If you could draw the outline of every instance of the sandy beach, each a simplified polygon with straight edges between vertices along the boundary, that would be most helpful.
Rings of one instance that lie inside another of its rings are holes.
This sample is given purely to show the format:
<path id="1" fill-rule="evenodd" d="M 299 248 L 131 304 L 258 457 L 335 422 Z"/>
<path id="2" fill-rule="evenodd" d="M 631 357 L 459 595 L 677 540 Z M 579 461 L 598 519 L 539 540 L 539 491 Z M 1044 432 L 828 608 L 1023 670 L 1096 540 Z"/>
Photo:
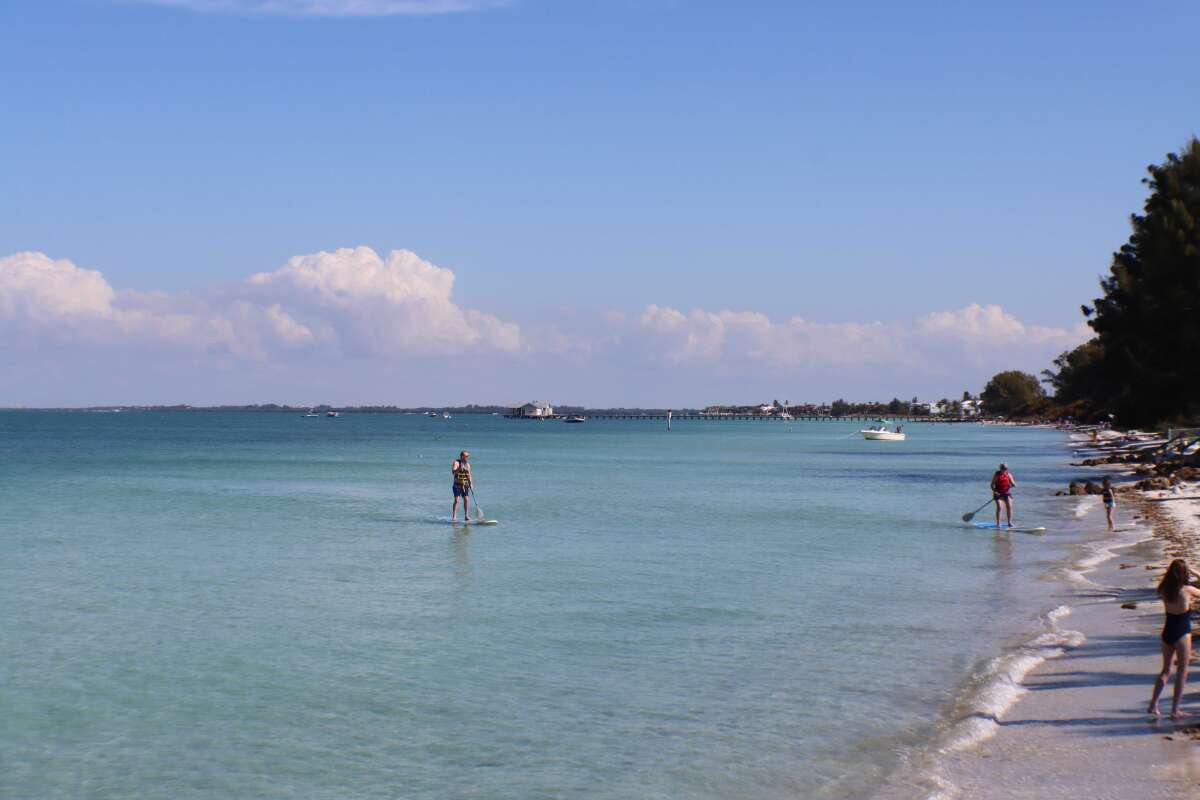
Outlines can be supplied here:
<path id="1" fill-rule="evenodd" d="M 1145 711 L 1160 658 L 1159 636 L 1164 614 L 1153 589 L 1169 559 L 1181 556 L 1196 564 L 1200 558 L 1200 484 L 1180 484 L 1165 491 L 1122 493 L 1117 513 L 1119 544 L 1082 561 L 1075 578 L 1080 590 L 1060 624 L 1076 632 L 1078 645 L 1065 647 L 1060 657 L 1048 659 L 1029 672 L 1020 683 L 1023 695 L 995 721 L 995 735 L 969 749 L 944 754 L 938 778 L 942 788 L 932 795 L 941 798 L 1041 798 L 1063 796 L 1102 798 L 1189 798 L 1200 796 L 1200 677 L 1195 652 L 1183 707 L 1190 716 L 1182 722 L 1154 721 Z M 1165 690 L 1162 709 L 1169 710 L 1171 684 Z M 1095 508 L 1089 517 L 1103 526 L 1103 515 Z"/>

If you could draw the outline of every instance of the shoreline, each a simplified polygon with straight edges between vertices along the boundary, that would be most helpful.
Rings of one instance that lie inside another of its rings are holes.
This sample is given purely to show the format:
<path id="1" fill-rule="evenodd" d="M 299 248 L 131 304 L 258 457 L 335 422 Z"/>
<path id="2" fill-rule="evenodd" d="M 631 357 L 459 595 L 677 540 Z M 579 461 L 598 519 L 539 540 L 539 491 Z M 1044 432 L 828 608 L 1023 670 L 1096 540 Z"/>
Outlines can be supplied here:
<path id="1" fill-rule="evenodd" d="M 937 747 L 936 760 L 920 785 L 908 785 L 920 796 L 938 800 L 957 798 L 1034 798 L 1081 793 L 1094 798 L 1188 798 L 1200 795 L 1200 647 L 1195 646 L 1182 708 L 1190 715 L 1180 722 L 1154 721 L 1144 712 L 1161 658 L 1158 635 L 1163 614 L 1152 588 L 1171 558 L 1182 557 L 1200 567 L 1200 484 L 1181 481 L 1167 489 L 1141 491 L 1128 484 L 1119 491 L 1116 538 L 1091 540 L 1079 546 L 1079 556 L 1060 576 L 1066 583 L 1064 605 L 1048 615 L 1047 632 L 996 661 L 1028 656 L 1028 669 L 1012 668 L 1008 702 L 959 716 L 955 727 L 970 725 L 981 729 L 975 742 Z M 1105 527 L 1103 510 L 1080 495 L 1075 514 L 1091 526 Z M 1096 466 L 1127 477 L 1135 470 L 1110 463 Z M 1093 444 L 1074 439 L 1079 450 Z M 1029 653 L 1041 643 L 1043 652 Z M 1164 695 L 1169 706 L 1170 683 Z"/>

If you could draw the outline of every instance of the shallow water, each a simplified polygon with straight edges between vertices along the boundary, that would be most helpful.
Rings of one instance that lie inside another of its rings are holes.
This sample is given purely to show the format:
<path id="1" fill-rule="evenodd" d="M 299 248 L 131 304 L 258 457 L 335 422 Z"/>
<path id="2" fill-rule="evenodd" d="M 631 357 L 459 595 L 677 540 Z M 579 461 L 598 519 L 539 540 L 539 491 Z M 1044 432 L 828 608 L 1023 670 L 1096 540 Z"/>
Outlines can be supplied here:
<path id="1" fill-rule="evenodd" d="M 346 415 L 334 420 L 290 414 L 0 412 L 0 595 L 7 623 L 0 627 L 0 796 L 164 797 L 675 798 L 854 796 L 868 792 L 941 725 L 973 668 L 1041 625 L 1062 586 L 1045 578 L 1078 541 L 1069 506 L 1049 495 L 1069 478 L 1063 435 L 1050 430 L 911 424 L 907 443 L 864 442 L 850 423 L 678 423 L 591 421 L 584 425 L 511 421 L 489 416 Z M 963 526 L 958 517 L 988 499 L 987 481 L 1000 459 L 1017 474 L 1018 522 L 1048 525 L 1045 537 L 988 533 Z M 462 447 L 471 451 L 483 508 L 501 525 L 470 530 L 448 526 L 450 462 Z"/>

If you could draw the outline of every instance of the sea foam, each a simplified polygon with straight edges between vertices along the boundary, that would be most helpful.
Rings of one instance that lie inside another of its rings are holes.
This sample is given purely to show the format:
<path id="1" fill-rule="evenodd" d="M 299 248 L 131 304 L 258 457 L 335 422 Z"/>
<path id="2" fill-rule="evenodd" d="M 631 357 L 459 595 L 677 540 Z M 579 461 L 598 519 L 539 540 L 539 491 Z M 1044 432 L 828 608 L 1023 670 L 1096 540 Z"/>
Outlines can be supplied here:
<path id="1" fill-rule="evenodd" d="M 941 748 L 943 752 L 957 752 L 971 747 L 993 735 L 997 730 L 1002 716 L 1026 690 L 1021 683 L 1029 672 L 1048 659 L 1060 656 L 1068 649 L 1081 646 L 1087 638 L 1081 632 L 1064 628 L 1059 622 L 1071 613 L 1070 607 L 1064 605 L 1056 608 L 1042 617 L 1042 630 L 1016 649 L 989 660 L 975 677 L 972 688 L 961 702 L 957 721 L 952 727 Z"/>

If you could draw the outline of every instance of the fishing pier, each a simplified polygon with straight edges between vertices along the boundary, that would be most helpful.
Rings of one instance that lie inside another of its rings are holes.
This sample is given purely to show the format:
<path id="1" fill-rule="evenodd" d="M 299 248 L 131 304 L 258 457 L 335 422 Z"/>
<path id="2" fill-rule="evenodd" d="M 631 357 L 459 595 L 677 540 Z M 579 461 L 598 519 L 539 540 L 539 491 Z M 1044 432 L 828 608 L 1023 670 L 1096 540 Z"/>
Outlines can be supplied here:
<path id="1" fill-rule="evenodd" d="M 777 415 L 739 414 L 684 414 L 650 413 L 585 413 L 580 414 L 588 420 L 653 421 L 670 421 L 739 422 L 743 421 L 766 422 L 873 422 L 882 419 L 904 423 L 922 422 L 929 423 L 961 423 L 978 422 L 980 418 L 968 417 L 941 418 L 934 416 L 919 416 L 888 414 L 858 414 L 842 416 L 794 414 L 789 418 Z M 526 417 L 509 414 L 505 418 L 544 421 L 564 421 L 568 415 L 548 415 L 536 417 Z"/>

